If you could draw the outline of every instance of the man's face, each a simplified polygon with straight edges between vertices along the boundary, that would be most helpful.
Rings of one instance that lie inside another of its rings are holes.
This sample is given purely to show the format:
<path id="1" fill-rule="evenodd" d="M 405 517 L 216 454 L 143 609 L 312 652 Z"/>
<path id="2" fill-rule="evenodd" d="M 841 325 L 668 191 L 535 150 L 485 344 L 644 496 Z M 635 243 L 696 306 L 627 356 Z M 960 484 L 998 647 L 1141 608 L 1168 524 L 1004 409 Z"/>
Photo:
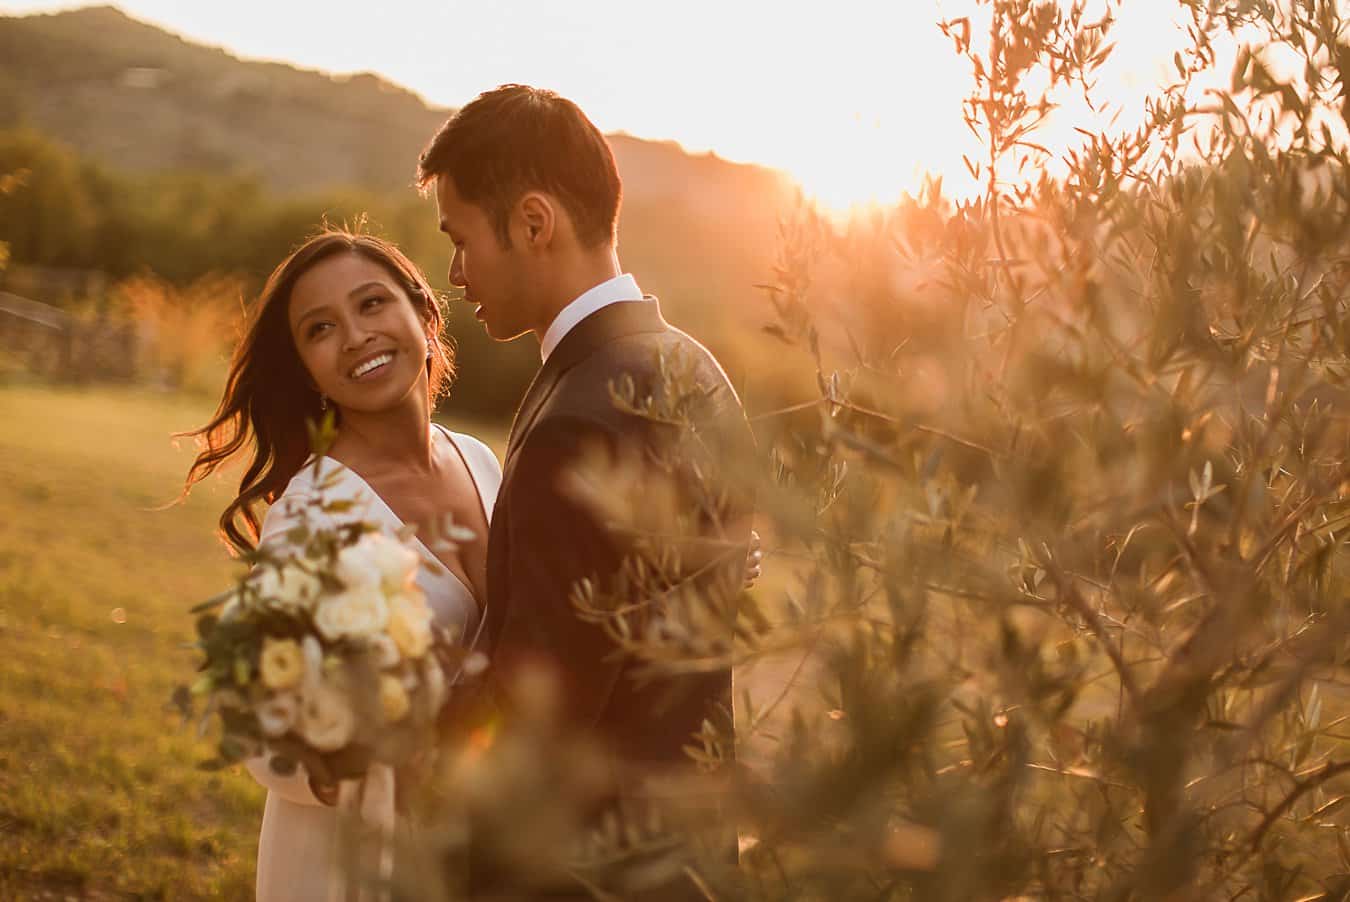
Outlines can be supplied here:
<path id="1" fill-rule="evenodd" d="M 476 305 L 475 317 L 483 323 L 488 334 L 499 341 L 513 339 L 534 327 L 530 314 L 524 267 L 519 250 L 504 247 L 486 212 L 480 207 L 463 199 L 449 175 L 436 178 L 436 194 L 441 230 L 451 239 L 453 247 L 449 276 L 450 284 L 464 288 L 466 301 Z"/>

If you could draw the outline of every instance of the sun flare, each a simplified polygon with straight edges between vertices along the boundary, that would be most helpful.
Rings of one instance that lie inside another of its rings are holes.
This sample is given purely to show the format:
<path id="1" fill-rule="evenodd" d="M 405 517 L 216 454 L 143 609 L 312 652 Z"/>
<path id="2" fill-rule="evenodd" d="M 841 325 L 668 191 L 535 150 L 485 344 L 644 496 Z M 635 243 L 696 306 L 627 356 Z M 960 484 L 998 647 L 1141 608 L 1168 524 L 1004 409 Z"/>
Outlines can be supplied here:
<path id="1" fill-rule="evenodd" d="M 983 163 L 985 152 L 963 117 L 963 102 L 974 86 L 969 60 L 959 57 L 936 25 L 943 16 L 970 16 L 975 35 L 987 28 L 988 9 L 966 2 L 900 4 L 872 14 L 870 22 L 846 35 L 824 31 L 812 46 L 810 66 L 781 73 L 774 93 L 756 99 L 756 112 L 699 123 L 720 139 L 707 144 L 734 159 L 759 161 L 786 171 L 801 184 L 805 194 L 836 215 L 863 206 L 892 204 L 904 194 L 917 195 L 927 177 L 940 179 L 947 197 L 968 197 L 979 190 L 981 180 L 971 174 L 970 163 Z M 1084 140 L 1079 130 L 1118 130 L 1142 121 L 1144 95 L 1168 76 L 1173 51 L 1185 38 L 1177 19 L 1128 5 L 1108 33 L 1115 48 L 1092 88 L 1094 108 L 1088 107 L 1078 86 L 1061 87 L 1052 97 L 1057 107 L 1034 139 L 1052 152 L 1049 157 L 1032 157 L 1023 178 L 1042 165 L 1056 168 L 1056 158 Z M 796 123 L 790 140 L 771 140 L 766 124 L 790 119 Z"/>

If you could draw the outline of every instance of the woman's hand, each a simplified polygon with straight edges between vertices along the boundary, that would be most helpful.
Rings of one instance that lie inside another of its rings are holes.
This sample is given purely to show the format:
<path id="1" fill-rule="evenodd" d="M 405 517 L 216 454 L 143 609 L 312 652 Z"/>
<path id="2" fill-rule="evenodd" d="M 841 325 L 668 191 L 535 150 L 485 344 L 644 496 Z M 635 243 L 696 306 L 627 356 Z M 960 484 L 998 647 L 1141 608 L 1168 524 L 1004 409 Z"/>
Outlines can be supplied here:
<path id="1" fill-rule="evenodd" d="M 339 784 L 319 781 L 312 774 L 308 776 L 309 789 L 317 799 L 326 806 L 333 807 L 337 805 L 339 797 Z"/>
<path id="2" fill-rule="evenodd" d="M 748 589 L 753 587 L 762 574 L 762 561 L 763 555 L 761 538 L 757 531 L 751 529 L 749 547 L 745 564 L 744 588 Z"/>

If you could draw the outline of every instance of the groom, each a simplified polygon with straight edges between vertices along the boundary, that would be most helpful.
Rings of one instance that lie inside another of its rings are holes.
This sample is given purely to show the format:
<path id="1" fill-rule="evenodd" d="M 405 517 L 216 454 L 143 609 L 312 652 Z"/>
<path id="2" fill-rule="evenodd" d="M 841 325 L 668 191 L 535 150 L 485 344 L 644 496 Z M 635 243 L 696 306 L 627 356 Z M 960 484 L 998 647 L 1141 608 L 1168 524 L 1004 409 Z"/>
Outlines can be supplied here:
<path id="1" fill-rule="evenodd" d="M 718 479 L 718 468 L 750 449 L 751 433 L 733 388 L 709 351 L 663 320 L 659 306 L 619 264 L 615 240 L 622 185 L 609 144 L 578 106 L 548 90 L 509 84 L 479 96 L 447 121 L 421 156 L 418 182 L 436 196 L 441 229 L 454 245 L 449 280 L 462 289 L 491 338 L 506 341 L 530 332 L 539 340 L 542 365 L 515 415 L 489 536 L 485 638 L 507 717 L 511 711 L 510 687 L 521 672 L 544 670 L 557 682 L 565 725 L 598 740 L 625 772 L 662 770 L 689 764 L 683 751 L 706 720 L 724 719 L 731 706 L 730 670 L 635 679 L 639 666 L 594 619 L 581 617 L 572 600 L 572 588 L 585 579 L 601 594 L 618 588 L 623 563 L 637 548 L 632 532 L 614 523 L 622 478 L 669 477 L 673 458 L 695 456 L 675 468 L 674 486 L 652 486 L 637 502 L 647 528 L 666 533 L 693 522 L 705 547 L 722 549 L 716 557 L 700 559 L 699 587 L 735 591 L 743 575 L 750 514 L 748 495 L 727 483 L 719 510 L 679 511 L 655 502 L 688 496 L 695 465 L 699 478 Z M 691 419 L 680 427 L 637 412 L 643 402 L 686 411 Z M 597 461 L 620 468 L 610 478 L 594 468 Z M 635 406 L 616 403 L 615 392 L 631 394 Z M 689 396 L 674 399 L 673 379 Z"/>

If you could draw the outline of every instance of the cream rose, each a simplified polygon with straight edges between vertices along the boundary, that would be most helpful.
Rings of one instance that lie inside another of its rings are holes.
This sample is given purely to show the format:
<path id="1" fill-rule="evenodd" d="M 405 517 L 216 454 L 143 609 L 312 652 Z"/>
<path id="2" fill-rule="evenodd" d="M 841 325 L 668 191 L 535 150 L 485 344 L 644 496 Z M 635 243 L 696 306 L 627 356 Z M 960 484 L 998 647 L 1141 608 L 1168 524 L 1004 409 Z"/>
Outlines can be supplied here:
<path id="1" fill-rule="evenodd" d="M 320 603 L 315 614 L 315 626 L 325 638 L 333 641 L 345 638 L 358 639 L 368 639 L 384 630 L 389 620 L 389 607 L 378 584 L 366 584 L 349 588 L 340 594 L 327 598 Z"/>
<path id="2" fill-rule="evenodd" d="M 389 674 L 385 674 L 380 677 L 379 692 L 379 699 L 383 715 L 386 722 L 395 723 L 403 719 L 408 713 L 410 706 L 410 700 L 402 681 L 396 676 Z"/>
<path id="3" fill-rule="evenodd" d="M 370 534 L 362 540 L 369 543 L 369 555 L 380 575 L 381 582 L 387 592 L 391 594 L 396 593 L 410 586 L 415 580 L 420 557 L 416 552 L 399 542 L 380 534 Z"/>
<path id="4" fill-rule="evenodd" d="M 326 682 L 320 682 L 308 687 L 299 709 L 299 732 L 308 743 L 319 751 L 334 751 L 346 745 L 354 735 L 356 724 L 355 715 L 345 695 L 331 684 Z"/>
<path id="5" fill-rule="evenodd" d="M 278 569 L 270 565 L 262 565 L 249 575 L 249 582 L 251 586 L 261 599 L 265 601 L 277 599 L 281 591 Z"/>
<path id="6" fill-rule="evenodd" d="M 297 685 L 305 675 L 305 662 L 304 655 L 299 644 L 292 639 L 278 640 L 266 637 L 261 654 L 259 667 L 263 684 L 273 690 L 289 689 Z"/>
<path id="7" fill-rule="evenodd" d="M 303 609 L 311 608 L 319 594 L 321 585 L 318 579 L 291 562 L 279 568 L 271 566 L 260 567 L 251 578 L 253 586 L 263 600 Z"/>
<path id="8" fill-rule="evenodd" d="M 335 574 L 348 587 L 378 583 L 389 593 L 395 593 L 410 585 L 415 579 L 421 556 L 400 542 L 381 533 L 369 533 L 339 553 Z"/>
<path id="9" fill-rule="evenodd" d="M 256 707 L 256 712 L 263 735 L 270 737 L 278 737 L 285 734 L 295 724 L 299 710 L 299 702 L 293 692 L 283 692 L 269 698 Z"/>
<path id="10" fill-rule="evenodd" d="M 321 593 L 321 584 L 318 578 L 295 564 L 287 564 L 280 573 L 281 599 L 285 602 L 307 609 L 313 606 Z"/>
<path id="11" fill-rule="evenodd" d="M 366 534 L 354 544 L 342 549 L 338 554 L 334 570 L 336 577 L 349 590 L 364 586 L 379 586 L 381 582 L 381 574 L 376 562 L 371 540 L 377 534 Z"/>
<path id="12" fill-rule="evenodd" d="M 415 659 L 423 656 L 430 646 L 432 640 L 431 623 L 431 615 L 420 595 L 398 595 L 392 601 L 388 626 L 388 634 L 405 658 Z"/>

